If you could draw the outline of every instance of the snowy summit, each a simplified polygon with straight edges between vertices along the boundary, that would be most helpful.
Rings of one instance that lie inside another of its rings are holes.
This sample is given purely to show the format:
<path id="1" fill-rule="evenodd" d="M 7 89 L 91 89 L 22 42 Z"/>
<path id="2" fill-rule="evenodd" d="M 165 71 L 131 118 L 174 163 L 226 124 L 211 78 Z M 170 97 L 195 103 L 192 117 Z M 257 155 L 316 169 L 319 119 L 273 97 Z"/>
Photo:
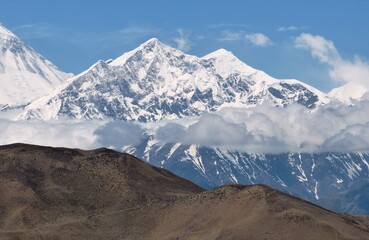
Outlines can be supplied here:
<path id="1" fill-rule="evenodd" d="M 0 25 L 0 45 L 1 49 L 0 54 L 0 107 L 11 107 L 28 104 L 30 102 L 44 95 L 49 93 L 52 88 L 59 85 L 64 82 L 67 78 L 71 77 L 71 74 L 67 74 L 61 71 L 49 61 L 44 58 L 34 50 L 26 45 L 15 35 L 11 31 Z"/>

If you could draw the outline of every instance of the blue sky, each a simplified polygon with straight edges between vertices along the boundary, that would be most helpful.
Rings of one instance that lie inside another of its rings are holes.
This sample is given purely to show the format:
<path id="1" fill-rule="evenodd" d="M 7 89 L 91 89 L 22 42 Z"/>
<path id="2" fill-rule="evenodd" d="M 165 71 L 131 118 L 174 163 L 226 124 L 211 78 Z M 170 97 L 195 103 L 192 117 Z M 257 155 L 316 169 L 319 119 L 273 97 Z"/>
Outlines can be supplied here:
<path id="1" fill-rule="evenodd" d="M 246 63 L 279 78 L 296 78 L 325 91 L 349 81 L 338 77 L 332 69 L 337 68 L 337 62 L 342 62 L 356 69 L 367 70 L 369 55 L 369 1 L 362 0 L 350 1 L 335 1 L 331 0 L 319 1 L 268 1 L 264 0 L 252 1 L 241 0 L 225 1 L 208 0 L 166 1 L 162 0 L 110 1 L 51 1 L 45 0 L 31 1 L 21 0 L 7 1 L 3 0 L 0 9 L 0 22 L 15 33 L 24 41 L 50 60 L 63 71 L 79 73 L 100 59 L 116 58 L 124 52 L 134 48 L 151 37 L 157 37 L 160 41 L 181 49 L 190 54 L 201 56 L 220 48 L 229 50 Z M 326 51 L 337 55 L 336 60 L 327 60 L 314 50 Z M 326 46 L 323 50 L 319 46 Z M 316 43 L 322 43 L 317 47 Z"/>

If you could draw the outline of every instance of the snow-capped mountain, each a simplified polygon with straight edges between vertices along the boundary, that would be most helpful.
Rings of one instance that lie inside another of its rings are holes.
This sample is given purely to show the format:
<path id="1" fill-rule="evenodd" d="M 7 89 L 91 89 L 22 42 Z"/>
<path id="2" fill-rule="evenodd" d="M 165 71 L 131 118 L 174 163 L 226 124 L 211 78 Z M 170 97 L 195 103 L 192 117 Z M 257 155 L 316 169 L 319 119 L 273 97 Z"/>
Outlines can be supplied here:
<path id="1" fill-rule="evenodd" d="M 201 58 L 187 54 L 163 44 L 156 39 L 151 39 L 138 47 L 111 61 L 99 61 L 88 70 L 69 80 L 67 84 L 47 96 L 37 100 L 27 107 L 20 119 L 58 119 L 60 116 L 79 119 L 103 119 L 107 118 L 119 120 L 137 120 L 142 122 L 157 121 L 166 118 L 171 119 L 194 115 L 198 115 L 203 112 L 214 111 L 226 106 L 247 107 L 269 101 L 275 105 L 282 107 L 292 103 L 299 103 L 309 108 L 314 108 L 321 104 L 327 103 L 329 99 L 325 94 L 297 80 L 279 80 L 249 66 L 238 59 L 231 52 L 221 49 Z"/>
<path id="2" fill-rule="evenodd" d="M 170 144 L 163 144 L 159 142 L 151 135 L 135 146 L 124 146 L 123 151 L 134 155 L 158 167 L 162 167 L 205 188 L 211 188 L 226 184 L 250 184 L 263 183 L 280 190 L 318 204 L 332 210 L 364 215 L 369 215 L 369 207 L 366 203 L 367 199 L 357 190 L 369 187 L 369 154 L 361 153 L 316 153 L 312 154 L 302 153 L 260 154 L 252 154 L 240 151 L 222 149 L 213 147 L 202 147 L 198 145 Z M 360 197 L 349 197 L 355 195 Z"/>
<path id="3" fill-rule="evenodd" d="M 34 50 L 26 45 L 16 36 L 10 31 L 1 25 L 0 26 L 0 108 L 7 108 L 27 104 L 36 99 L 44 95 L 49 93 L 52 88 L 59 85 L 64 82 L 67 78 L 71 77 L 71 74 L 67 74 L 61 71 L 50 62 L 44 58 Z"/>
<path id="4" fill-rule="evenodd" d="M 312 87 L 296 80 L 278 80 L 245 64 L 231 53 L 222 49 L 200 58 L 195 56 L 189 55 L 161 43 L 156 39 L 151 39 L 138 47 L 114 60 L 98 62 L 84 72 L 72 78 L 48 95 L 38 99 L 28 106 L 19 118 L 24 119 L 37 119 L 50 120 L 66 117 L 77 119 L 100 119 L 133 120 L 143 122 L 158 121 L 162 119 L 174 119 L 201 114 L 205 112 L 216 111 L 226 107 L 248 107 L 270 102 L 277 107 L 283 107 L 296 102 L 312 110 L 331 101 L 328 96 Z M 297 153 L 271 154 L 252 154 L 239 151 L 205 147 L 175 143 L 167 144 L 160 143 L 153 135 L 146 133 L 140 144 L 119 149 L 143 159 L 154 165 L 165 168 L 202 186 L 209 188 L 228 183 L 238 183 L 242 184 L 263 183 L 335 210 L 346 210 L 355 213 L 369 213 L 369 208 L 354 209 L 349 206 L 363 206 L 354 200 L 344 208 L 336 205 L 340 202 L 332 197 L 338 194 L 346 194 L 350 186 L 366 186 L 369 173 L 369 155 L 358 153 L 340 153 L 302 154 Z"/>

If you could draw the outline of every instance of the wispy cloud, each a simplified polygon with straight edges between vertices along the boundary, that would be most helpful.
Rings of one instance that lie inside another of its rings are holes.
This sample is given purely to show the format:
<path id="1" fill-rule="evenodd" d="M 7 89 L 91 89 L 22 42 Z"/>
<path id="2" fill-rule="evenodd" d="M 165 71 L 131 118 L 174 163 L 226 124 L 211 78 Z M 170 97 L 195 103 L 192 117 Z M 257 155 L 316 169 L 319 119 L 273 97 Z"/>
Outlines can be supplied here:
<path id="1" fill-rule="evenodd" d="M 174 39 L 175 43 L 177 44 L 177 48 L 183 51 L 187 51 L 190 50 L 191 44 L 189 40 L 189 33 L 184 33 L 186 32 L 182 29 L 177 29 L 179 36 Z"/>
<path id="2" fill-rule="evenodd" d="M 127 45 L 138 44 L 150 38 L 155 37 L 162 31 L 159 29 L 149 27 L 137 26 L 131 26 L 127 27 L 108 32 L 90 33 L 86 36 L 84 36 L 79 40 L 74 41 L 82 41 L 82 43 L 89 44 L 89 46 L 93 46 L 97 44 L 100 49 L 100 51 L 104 51 L 106 49 L 119 47 Z"/>
<path id="3" fill-rule="evenodd" d="M 249 42 L 256 46 L 263 47 L 269 46 L 272 45 L 272 41 L 265 35 L 261 33 L 252 33 L 254 34 L 249 34 L 245 35 L 245 39 Z"/>
<path id="4" fill-rule="evenodd" d="M 161 33 L 161 29 L 142 26 L 129 26 L 111 31 L 103 32 L 86 32 L 80 29 L 62 28 L 46 23 L 36 23 L 34 24 L 20 25 L 12 29 L 15 33 L 20 35 L 23 39 L 48 38 L 61 39 L 64 41 L 83 47 L 92 47 L 100 49 L 104 49 L 133 43 L 141 40 L 141 41 Z"/>
<path id="5" fill-rule="evenodd" d="M 278 28 L 277 31 L 281 32 L 290 31 L 296 31 L 300 29 L 300 28 L 297 27 L 293 25 L 289 26 L 283 26 Z"/>
<path id="6" fill-rule="evenodd" d="M 259 47 L 264 47 L 269 46 L 273 44 L 269 37 L 262 33 L 254 33 L 248 34 L 242 31 L 234 32 L 236 31 L 224 30 L 226 31 L 222 31 L 221 35 L 223 35 L 217 40 L 223 42 L 241 41 L 245 41 Z"/>
<path id="7" fill-rule="evenodd" d="M 55 36 L 59 37 L 64 35 L 65 31 L 50 24 L 46 23 L 37 23 L 35 24 L 30 24 L 20 25 L 13 28 L 11 30 L 18 34 L 21 34 L 23 38 L 29 39 L 46 38 L 52 37 Z"/>
<path id="8" fill-rule="evenodd" d="M 224 30 L 226 31 L 222 31 L 221 35 L 222 35 L 218 40 L 222 42 L 227 41 L 234 41 L 241 40 L 244 35 L 244 33 L 240 32 L 235 32 L 228 30 Z"/>
<path id="9" fill-rule="evenodd" d="M 332 41 L 328 40 L 323 37 L 318 35 L 314 35 L 307 33 L 303 33 L 295 38 L 295 47 L 298 48 L 308 50 L 314 58 L 318 59 L 322 63 L 326 64 L 330 67 L 329 74 L 332 80 L 337 82 L 344 83 L 351 83 L 358 84 L 369 89 L 369 63 L 358 56 L 356 56 L 351 60 L 342 58 L 337 49 Z"/>

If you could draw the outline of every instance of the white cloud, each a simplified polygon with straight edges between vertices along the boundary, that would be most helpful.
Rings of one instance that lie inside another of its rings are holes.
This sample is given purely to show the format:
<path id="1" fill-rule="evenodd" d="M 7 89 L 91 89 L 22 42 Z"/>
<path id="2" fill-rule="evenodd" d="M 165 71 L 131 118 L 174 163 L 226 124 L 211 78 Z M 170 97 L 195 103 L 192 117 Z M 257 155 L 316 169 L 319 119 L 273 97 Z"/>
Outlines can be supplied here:
<path id="1" fill-rule="evenodd" d="M 229 147 L 233 148 L 238 145 L 249 140 L 252 141 L 252 136 L 246 132 L 246 128 L 234 123 L 226 121 L 225 119 L 218 115 L 205 113 L 197 121 L 186 128 L 180 124 L 171 122 L 163 127 L 160 127 L 156 133 L 156 137 L 166 142 L 174 142 L 172 143 L 180 142 L 186 144 L 197 144 L 207 146 L 216 146 Z"/>
<path id="2" fill-rule="evenodd" d="M 238 150 L 254 153 L 308 152 L 324 152 L 328 151 L 339 152 L 369 151 L 369 140 L 367 136 L 369 132 L 369 101 L 361 101 L 350 107 L 334 103 L 323 106 L 313 112 L 298 104 L 283 108 L 277 108 L 268 105 L 264 105 L 246 109 L 224 109 L 217 113 L 205 114 L 199 117 L 197 121 L 188 125 L 182 124 L 182 120 L 163 125 L 156 131 L 156 136 L 160 141 L 169 143 L 198 144 L 204 146 Z"/>
<path id="3" fill-rule="evenodd" d="M 60 121 L 13 121 L 0 119 L 0 145 L 20 142 L 33 144 L 88 149 L 107 147 L 119 150 L 124 146 L 137 146 L 144 142 L 148 134 L 155 136 L 157 140 L 166 143 L 198 144 L 204 146 L 244 151 L 251 153 L 311 152 L 354 152 L 358 151 L 369 152 L 369 96 L 367 100 L 357 101 L 351 106 L 343 105 L 333 102 L 313 111 L 298 104 L 289 106 L 285 108 L 278 108 L 266 104 L 246 109 L 232 108 L 227 108 L 215 113 L 206 113 L 199 116 L 190 117 L 177 120 L 165 120 L 155 123 L 143 123 L 137 124 L 132 122 L 112 121 L 74 121 L 70 120 Z"/>
<path id="4" fill-rule="evenodd" d="M 139 143 L 144 133 L 141 127 L 137 124 L 130 122 L 116 121 L 112 121 L 99 126 L 96 129 L 93 133 L 96 138 L 96 144 L 99 145 L 104 146 L 115 149 L 119 149 L 123 146 L 128 145 L 135 145 Z"/>
<path id="5" fill-rule="evenodd" d="M 109 147 L 119 149 L 118 146 L 121 146 L 129 144 L 138 144 L 141 138 L 143 133 L 138 125 L 131 123 L 118 121 L 114 122 L 96 121 L 74 121 L 70 120 L 62 121 L 13 121 L 2 119 L 0 119 L 0 128 L 2 131 L 0 138 L 0 145 L 15 143 L 26 143 L 40 145 L 60 147 L 69 147 L 73 148 L 92 149 L 100 147 Z"/>
<path id="6" fill-rule="evenodd" d="M 295 40 L 295 47 L 307 50 L 311 52 L 312 56 L 316 58 L 320 61 L 324 63 L 332 64 L 340 58 L 339 54 L 333 42 L 329 40 L 327 40 L 323 37 L 318 35 L 313 35 L 305 33 L 301 33 Z"/>
<path id="7" fill-rule="evenodd" d="M 190 50 L 191 45 L 189 39 L 188 40 L 189 34 L 185 34 L 184 30 L 182 29 L 177 29 L 178 33 L 179 33 L 179 37 L 175 38 L 174 41 L 176 42 L 177 46 L 177 48 L 183 51 L 186 51 Z"/>
<path id="8" fill-rule="evenodd" d="M 32 121 L 13 121 L 2 119 L 0 119 L 0 128 L 2 132 L 0 139 L 0 145 L 15 143 L 25 143 L 50 146 L 58 146 L 89 149 L 99 147 L 95 144 L 96 138 L 93 133 L 97 126 L 103 124 L 103 122 L 88 121 L 84 122 L 54 122 Z"/>
<path id="9" fill-rule="evenodd" d="M 245 38 L 246 40 L 254 45 L 262 47 L 268 46 L 272 45 L 272 41 L 265 35 L 261 33 L 252 33 L 254 34 L 249 34 L 245 35 Z"/>
<path id="10" fill-rule="evenodd" d="M 293 25 L 289 26 L 283 26 L 278 28 L 277 31 L 281 32 L 290 31 L 295 31 L 299 30 L 299 28 Z"/>
<path id="11" fill-rule="evenodd" d="M 340 59 L 332 64 L 332 68 L 329 74 L 332 79 L 339 82 L 350 83 L 355 83 L 367 87 L 365 88 L 369 88 L 369 63 L 364 61 L 359 57 L 355 57 L 354 60 L 346 60 Z"/>
<path id="12" fill-rule="evenodd" d="M 358 151 L 358 152 L 362 151 L 367 152 L 368 150 L 369 140 L 367 136 L 369 135 L 369 123 L 362 124 L 358 124 L 350 126 L 344 129 L 339 133 L 326 140 L 323 145 L 321 149 L 325 149 L 328 151 L 341 152 L 349 147 L 351 151 Z"/>
<path id="13" fill-rule="evenodd" d="M 295 47 L 307 50 L 311 53 L 313 57 L 318 59 L 322 63 L 327 64 L 330 68 L 329 74 L 331 79 L 336 82 L 341 83 L 350 83 L 357 84 L 369 89 L 369 63 L 363 60 L 357 56 L 352 60 L 342 58 L 332 41 L 328 40 L 321 36 L 317 35 L 312 35 L 307 33 L 303 33 L 295 39 Z"/>

